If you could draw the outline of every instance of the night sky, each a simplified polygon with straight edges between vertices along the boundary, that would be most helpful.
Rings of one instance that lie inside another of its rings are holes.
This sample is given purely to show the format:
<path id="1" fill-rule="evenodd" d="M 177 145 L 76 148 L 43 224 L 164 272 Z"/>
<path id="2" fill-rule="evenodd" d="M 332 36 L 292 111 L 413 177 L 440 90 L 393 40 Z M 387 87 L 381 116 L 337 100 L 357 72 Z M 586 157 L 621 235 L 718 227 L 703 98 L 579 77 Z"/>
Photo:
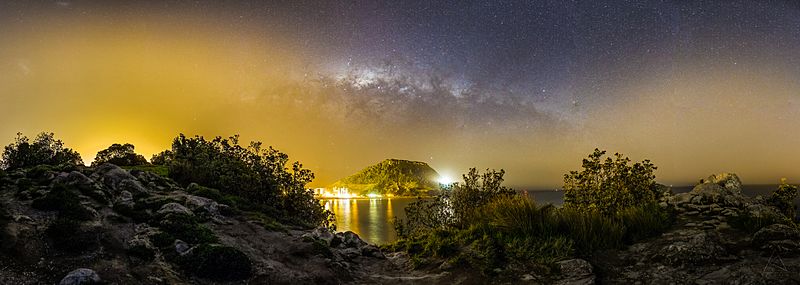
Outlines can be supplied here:
<path id="1" fill-rule="evenodd" d="M 469 167 L 506 169 L 509 185 L 527 189 L 559 187 L 563 173 L 574 169 L 596 147 L 626 154 L 635 160 L 650 158 L 659 168 L 656 179 L 665 184 L 688 184 L 717 171 L 737 172 L 746 183 L 776 183 L 782 176 L 800 182 L 800 3 L 793 1 L 598 1 L 321 1 L 147 1 L 143 3 L 118 3 L 114 1 L 1 1 L 0 11 L 0 142 L 9 143 L 18 130 L 31 135 L 43 130 L 53 131 L 90 161 L 97 151 L 115 142 L 131 142 L 147 157 L 167 147 L 178 132 L 210 136 L 240 133 L 244 140 L 259 139 L 303 162 L 317 174 L 316 185 L 325 185 L 386 157 L 426 161 L 443 174 L 456 177 Z"/>

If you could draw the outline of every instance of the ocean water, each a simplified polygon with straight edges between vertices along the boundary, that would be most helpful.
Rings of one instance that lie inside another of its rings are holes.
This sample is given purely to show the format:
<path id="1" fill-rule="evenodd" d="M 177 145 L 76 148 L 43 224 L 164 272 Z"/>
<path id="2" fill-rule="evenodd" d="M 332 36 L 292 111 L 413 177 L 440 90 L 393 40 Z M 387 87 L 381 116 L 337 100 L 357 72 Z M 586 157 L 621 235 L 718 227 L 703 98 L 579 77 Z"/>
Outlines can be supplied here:
<path id="1" fill-rule="evenodd" d="M 401 219 L 405 217 L 404 207 L 418 199 L 414 198 L 358 198 L 356 199 L 320 199 L 321 203 L 336 215 L 336 225 L 338 231 L 352 231 L 356 233 L 363 239 L 374 244 L 385 244 L 397 239 L 392 221 L 396 217 Z M 559 205 L 563 204 L 563 192 L 552 190 L 546 191 L 522 191 L 521 193 L 541 204 L 549 204 Z M 743 185 L 743 193 L 748 196 L 767 195 L 776 189 L 778 185 Z M 693 186 L 678 186 L 672 188 L 673 193 L 690 192 Z"/>

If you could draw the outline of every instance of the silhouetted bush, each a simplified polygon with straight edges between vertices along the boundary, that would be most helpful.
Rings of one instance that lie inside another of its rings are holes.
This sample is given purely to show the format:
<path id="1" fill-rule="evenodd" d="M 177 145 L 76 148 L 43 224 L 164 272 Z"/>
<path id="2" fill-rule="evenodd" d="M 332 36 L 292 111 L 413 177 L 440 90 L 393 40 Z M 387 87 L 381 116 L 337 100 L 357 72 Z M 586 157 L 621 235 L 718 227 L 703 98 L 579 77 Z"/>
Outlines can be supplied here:
<path id="1" fill-rule="evenodd" d="M 482 219 L 483 207 L 497 199 L 513 196 L 515 191 L 502 185 L 504 171 L 488 170 L 481 175 L 475 168 L 471 168 L 467 174 L 463 175 L 464 182 L 454 184 L 444 187 L 441 195 L 431 199 L 421 199 L 408 205 L 405 209 L 407 219 L 394 221 L 395 229 L 400 237 L 406 237 L 417 234 L 423 234 L 433 230 L 449 228 L 467 228 L 471 225 L 477 223 Z"/>
<path id="2" fill-rule="evenodd" d="M 188 138 L 182 134 L 173 140 L 171 159 L 168 161 L 169 177 L 185 185 L 195 183 L 218 190 L 224 195 L 233 195 L 241 197 L 247 203 L 239 205 L 249 210 L 255 210 L 272 215 L 281 220 L 307 226 L 332 226 L 333 214 L 325 209 L 313 196 L 311 191 L 304 187 L 312 180 L 315 176 L 298 162 L 293 163 L 291 169 L 287 169 L 288 155 L 270 147 L 265 149 L 260 142 L 251 142 L 248 147 L 239 146 L 238 135 L 226 139 L 217 137 L 209 141 L 200 136 Z"/>
<path id="3" fill-rule="evenodd" d="M 129 143 L 123 144 L 114 143 L 106 149 L 99 151 L 96 156 L 94 161 L 92 162 L 92 166 L 97 166 L 106 163 L 111 163 L 120 166 L 135 166 L 148 164 L 147 160 L 141 155 L 135 153 L 135 146 Z"/>
<path id="4" fill-rule="evenodd" d="M 65 147 L 61 140 L 55 139 L 53 133 L 43 133 L 36 136 L 33 141 L 19 133 L 12 144 L 5 146 L 0 165 L 3 169 L 11 170 L 15 169 L 31 167 L 44 164 L 49 165 L 82 165 L 83 163 L 80 154 L 73 150 Z"/>
<path id="5" fill-rule="evenodd" d="M 789 218 L 793 220 L 796 218 L 796 209 L 795 200 L 798 196 L 798 187 L 793 185 L 788 184 L 785 178 L 781 179 L 781 183 L 778 188 L 773 192 L 769 198 L 769 202 L 775 206 L 785 215 Z"/>
<path id="6" fill-rule="evenodd" d="M 170 162 L 172 161 L 174 155 L 172 151 L 170 150 L 166 150 L 159 153 L 155 154 L 151 157 L 150 163 L 154 165 L 166 165 Z"/>
<path id="7" fill-rule="evenodd" d="M 599 211 L 605 214 L 613 214 L 628 207 L 650 203 L 656 200 L 660 194 L 653 173 L 656 168 L 649 160 L 628 165 L 630 159 L 616 152 L 614 159 L 610 158 L 601 159 L 606 152 L 597 149 L 589 155 L 588 159 L 584 159 L 582 165 L 583 171 L 572 171 L 564 176 L 564 207 L 573 208 L 584 211 Z"/>
<path id="8" fill-rule="evenodd" d="M 246 255 L 237 249 L 229 246 L 204 244 L 193 249 L 191 253 L 180 257 L 179 263 L 184 270 L 196 276 L 206 278 L 217 281 L 230 281 L 248 279 L 252 273 L 252 263 Z"/>

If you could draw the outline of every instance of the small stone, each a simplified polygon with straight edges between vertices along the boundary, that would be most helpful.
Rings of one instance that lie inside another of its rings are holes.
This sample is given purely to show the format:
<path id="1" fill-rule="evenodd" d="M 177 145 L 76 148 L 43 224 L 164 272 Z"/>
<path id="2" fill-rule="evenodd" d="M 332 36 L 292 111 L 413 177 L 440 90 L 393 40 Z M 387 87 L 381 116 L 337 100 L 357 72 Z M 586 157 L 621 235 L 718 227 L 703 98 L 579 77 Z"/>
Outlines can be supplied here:
<path id="1" fill-rule="evenodd" d="M 90 269 L 84 268 L 80 268 L 68 273 L 59 283 L 59 285 L 79 285 L 100 284 L 101 280 L 98 274 L 94 271 Z"/>
<path id="2" fill-rule="evenodd" d="M 174 246 L 177 253 L 182 255 L 183 254 L 187 252 L 191 248 L 189 244 L 179 239 L 176 239 L 174 242 Z"/>

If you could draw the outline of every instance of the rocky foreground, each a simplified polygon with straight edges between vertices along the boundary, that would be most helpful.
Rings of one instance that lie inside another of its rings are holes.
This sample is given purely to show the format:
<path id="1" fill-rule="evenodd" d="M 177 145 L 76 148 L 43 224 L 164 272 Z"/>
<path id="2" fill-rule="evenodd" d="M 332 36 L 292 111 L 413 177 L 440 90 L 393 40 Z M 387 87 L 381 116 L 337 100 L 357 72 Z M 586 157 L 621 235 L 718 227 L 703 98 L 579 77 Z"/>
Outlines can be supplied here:
<path id="1" fill-rule="evenodd" d="M 99 167 L 62 171 L 45 168 L 11 172 L 0 181 L 0 284 L 243 284 L 481 284 L 485 283 L 568 284 L 800 284 L 800 233 L 796 228 L 779 224 L 767 226 L 753 233 L 731 226 L 747 217 L 769 217 L 780 214 L 760 198 L 742 196 L 739 178 L 726 174 L 713 176 L 690 192 L 669 196 L 660 205 L 675 210 L 677 220 L 673 228 L 662 235 L 620 250 L 604 252 L 591 258 L 565 260 L 556 264 L 559 270 L 544 277 L 533 268 L 528 272 L 516 270 L 499 279 L 488 279 L 475 270 L 444 265 L 425 270 L 413 270 L 407 254 L 401 252 L 389 253 L 365 242 L 352 232 L 335 233 L 322 229 L 309 230 L 276 226 L 262 215 L 239 211 L 210 199 L 195 195 L 197 186 L 181 187 L 170 180 L 148 172 L 124 170 L 108 163 Z"/>

